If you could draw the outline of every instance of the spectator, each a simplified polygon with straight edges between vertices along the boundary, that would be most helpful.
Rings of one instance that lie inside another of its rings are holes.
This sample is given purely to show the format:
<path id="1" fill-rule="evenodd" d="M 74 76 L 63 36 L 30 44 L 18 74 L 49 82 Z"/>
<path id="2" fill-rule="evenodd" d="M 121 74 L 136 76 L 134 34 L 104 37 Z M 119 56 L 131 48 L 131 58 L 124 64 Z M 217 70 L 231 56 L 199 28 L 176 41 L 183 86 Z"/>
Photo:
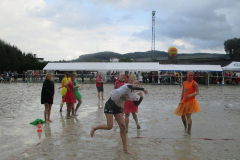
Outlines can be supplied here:
<path id="1" fill-rule="evenodd" d="M 16 70 L 13 74 L 14 82 L 16 83 L 18 78 L 18 74 Z"/>

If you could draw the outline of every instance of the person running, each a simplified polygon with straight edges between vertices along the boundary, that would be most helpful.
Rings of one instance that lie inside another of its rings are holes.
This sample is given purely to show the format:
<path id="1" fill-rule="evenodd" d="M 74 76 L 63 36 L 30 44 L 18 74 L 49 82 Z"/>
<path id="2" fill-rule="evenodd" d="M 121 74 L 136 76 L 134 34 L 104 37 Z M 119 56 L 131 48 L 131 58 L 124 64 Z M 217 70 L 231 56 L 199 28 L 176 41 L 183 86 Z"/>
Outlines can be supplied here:
<path id="1" fill-rule="evenodd" d="M 78 102 L 78 103 L 75 110 L 74 109 L 74 105 L 72 109 L 72 114 L 73 116 L 77 116 L 78 115 L 77 112 L 78 109 L 82 103 L 82 97 L 80 93 L 78 91 L 79 86 L 78 83 L 77 78 L 74 79 L 76 80 L 73 81 L 74 85 L 74 91 L 75 97 Z M 76 72 L 73 73 L 75 76 L 76 77 L 77 73 Z"/>
<path id="2" fill-rule="evenodd" d="M 62 112 L 62 108 L 64 104 L 63 99 L 67 91 L 67 89 L 64 85 L 71 79 L 70 76 L 70 74 L 69 73 L 65 73 L 65 76 L 62 80 L 62 87 L 57 88 L 59 89 L 62 88 L 61 92 L 60 93 L 62 96 L 62 100 L 60 106 L 60 112 Z"/>
<path id="3" fill-rule="evenodd" d="M 96 85 L 98 92 L 98 97 L 100 101 L 100 93 L 101 91 L 102 100 L 104 100 L 103 94 L 104 96 L 103 83 L 102 74 L 100 71 L 96 79 Z"/>
<path id="4" fill-rule="evenodd" d="M 188 79 L 183 84 L 183 88 L 179 105 L 178 106 L 174 113 L 175 114 L 182 117 L 181 118 L 182 120 L 184 125 L 185 131 L 186 132 L 190 135 L 191 135 L 191 131 L 192 123 L 191 114 L 194 113 L 200 112 L 200 108 L 198 103 L 196 99 L 195 100 L 195 96 L 199 94 L 199 90 L 197 82 L 194 81 L 193 78 L 194 75 L 193 72 L 189 72 L 187 75 Z"/>
<path id="5" fill-rule="evenodd" d="M 74 105 L 75 102 L 76 104 L 76 100 L 74 92 L 74 83 L 73 81 L 75 80 L 75 76 L 73 73 L 71 76 L 71 80 L 67 82 L 67 83 L 63 86 L 67 88 L 67 92 L 64 97 L 63 99 L 64 100 L 62 101 L 67 103 L 67 119 L 73 118 L 70 115 L 70 111 L 71 113 L 72 108 Z"/>
<path id="6" fill-rule="evenodd" d="M 44 104 L 45 106 L 44 116 L 45 120 L 46 123 L 53 122 L 50 118 L 52 105 L 53 104 L 54 94 L 54 82 L 52 80 L 52 75 L 51 73 L 47 73 L 45 79 L 45 80 L 42 87 L 41 98 L 41 104 Z"/>
<path id="7" fill-rule="evenodd" d="M 119 77 L 116 81 L 114 85 L 114 89 L 118 89 L 119 88 L 125 84 L 124 77 L 124 73 L 121 73 L 120 72 Z M 114 125 L 118 125 L 116 119 L 114 119 Z"/>
<path id="8" fill-rule="evenodd" d="M 137 101 L 136 97 L 133 91 L 131 90 L 137 90 L 142 91 L 146 94 L 148 94 L 148 91 L 143 88 L 141 88 L 137 87 L 138 83 L 136 76 L 134 76 L 130 78 L 130 82 L 129 84 L 125 84 L 121 87 L 112 91 L 109 100 L 106 102 L 104 110 L 105 115 L 107 120 L 107 124 L 101 124 L 91 128 L 91 132 L 90 133 L 91 137 L 93 137 L 95 131 L 99 129 L 108 130 L 112 129 L 113 127 L 113 115 L 117 121 L 120 128 L 120 133 L 122 140 L 123 145 L 123 149 L 126 153 L 131 154 L 127 147 L 126 131 L 124 119 L 122 110 L 125 101 L 130 99 L 134 102 L 136 106 L 139 106 L 143 98 L 143 96 L 142 92 L 137 93 L 139 94 L 141 98 Z"/>

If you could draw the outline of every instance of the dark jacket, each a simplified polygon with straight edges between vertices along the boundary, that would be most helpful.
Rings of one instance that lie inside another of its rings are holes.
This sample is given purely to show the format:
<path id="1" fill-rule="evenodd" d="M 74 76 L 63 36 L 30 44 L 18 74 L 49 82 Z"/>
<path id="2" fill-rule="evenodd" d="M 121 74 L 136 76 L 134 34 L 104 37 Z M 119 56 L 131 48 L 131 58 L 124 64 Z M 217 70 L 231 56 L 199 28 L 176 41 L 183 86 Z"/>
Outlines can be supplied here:
<path id="1" fill-rule="evenodd" d="M 44 103 L 53 104 L 53 100 L 54 92 L 55 88 L 54 90 L 54 85 L 53 81 L 51 81 L 45 80 L 42 87 L 41 98 L 41 104 L 46 104 Z"/>

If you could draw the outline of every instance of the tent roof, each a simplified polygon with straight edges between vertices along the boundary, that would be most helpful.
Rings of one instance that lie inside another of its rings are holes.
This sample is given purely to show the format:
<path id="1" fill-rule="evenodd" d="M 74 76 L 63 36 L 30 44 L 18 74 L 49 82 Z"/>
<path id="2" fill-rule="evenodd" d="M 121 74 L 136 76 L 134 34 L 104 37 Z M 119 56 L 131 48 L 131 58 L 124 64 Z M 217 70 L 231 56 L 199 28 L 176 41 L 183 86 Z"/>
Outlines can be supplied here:
<path id="1" fill-rule="evenodd" d="M 234 71 L 240 71 L 240 62 L 233 61 L 233 62 L 228 65 L 224 67 L 223 68 L 222 66 L 223 70 Z"/>
<path id="2" fill-rule="evenodd" d="M 223 71 L 220 65 L 165 65 L 160 64 L 159 67 L 159 71 L 200 71 L 217 72 L 221 72 Z"/>
<path id="3" fill-rule="evenodd" d="M 80 63 L 49 63 L 42 69 L 45 70 L 53 70 L 68 71 L 85 70 L 89 70 L 91 71 L 96 70 L 100 71 L 99 70 L 125 70 L 148 71 L 157 71 L 159 67 L 159 63 L 155 62 L 156 63 L 135 62 L 126 63 L 122 62 L 112 63 L 114 62 L 104 62 L 100 63 L 96 62 L 90 62 L 84 63 L 78 62 Z"/>

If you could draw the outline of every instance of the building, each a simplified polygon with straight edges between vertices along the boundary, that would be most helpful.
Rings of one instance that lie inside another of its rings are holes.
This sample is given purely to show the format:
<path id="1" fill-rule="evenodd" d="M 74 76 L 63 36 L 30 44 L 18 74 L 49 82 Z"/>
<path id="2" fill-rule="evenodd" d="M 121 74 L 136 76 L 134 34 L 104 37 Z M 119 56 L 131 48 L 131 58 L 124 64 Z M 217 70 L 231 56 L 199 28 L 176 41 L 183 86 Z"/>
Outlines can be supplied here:
<path id="1" fill-rule="evenodd" d="M 119 58 L 110 58 L 110 62 L 119 62 Z"/>

